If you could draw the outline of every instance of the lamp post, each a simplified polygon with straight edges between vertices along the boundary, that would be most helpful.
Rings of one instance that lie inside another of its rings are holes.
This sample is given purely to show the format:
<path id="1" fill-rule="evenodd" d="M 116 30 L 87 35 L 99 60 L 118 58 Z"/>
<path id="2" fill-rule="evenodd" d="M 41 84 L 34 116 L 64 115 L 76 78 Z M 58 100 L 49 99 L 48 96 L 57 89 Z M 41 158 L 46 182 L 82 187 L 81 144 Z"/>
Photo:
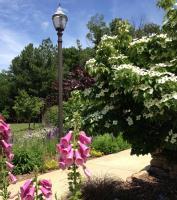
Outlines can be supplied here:
<path id="1" fill-rule="evenodd" d="M 57 32 L 58 38 L 58 121 L 59 137 L 62 137 L 63 135 L 63 63 L 62 46 L 62 38 L 63 32 L 66 26 L 68 19 L 68 18 L 64 12 L 59 3 L 59 7 L 58 8 L 52 17 L 53 24 Z"/>

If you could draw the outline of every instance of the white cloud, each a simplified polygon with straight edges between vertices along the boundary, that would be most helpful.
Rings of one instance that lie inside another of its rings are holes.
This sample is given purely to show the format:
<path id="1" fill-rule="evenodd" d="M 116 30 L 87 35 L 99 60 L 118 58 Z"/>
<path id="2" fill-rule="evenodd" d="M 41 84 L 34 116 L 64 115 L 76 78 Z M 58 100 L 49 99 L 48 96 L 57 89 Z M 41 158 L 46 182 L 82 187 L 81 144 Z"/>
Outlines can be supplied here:
<path id="1" fill-rule="evenodd" d="M 30 41 L 27 35 L 23 34 L 24 35 L 21 35 L 14 31 L 1 27 L 0 32 L 0 66 L 0 70 L 8 68 L 13 58 L 18 55 L 21 51 Z"/>
<path id="2" fill-rule="evenodd" d="M 41 26 L 43 30 L 46 30 L 49 26 L 49 22 L 47 21 L 43 21 L 45 22 L 42 22 Z"/>

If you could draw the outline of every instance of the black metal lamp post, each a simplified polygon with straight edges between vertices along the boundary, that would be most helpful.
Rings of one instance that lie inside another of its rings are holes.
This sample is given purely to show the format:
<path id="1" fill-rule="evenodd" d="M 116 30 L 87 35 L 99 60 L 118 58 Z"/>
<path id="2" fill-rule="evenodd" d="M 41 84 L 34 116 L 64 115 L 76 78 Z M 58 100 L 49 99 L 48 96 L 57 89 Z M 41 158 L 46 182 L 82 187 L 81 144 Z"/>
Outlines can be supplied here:
<path id="1" fill-rule="evenodd" d="M 64 133 L 63 132 L 63 63 L 62 46 L 62 38 L 63 32 L 66 26 L 68 19 L 68 18 L 62 9 L 60 5 L 59 6 L 57 10 L 52 17 L 52 20 L 55 28 L 57 32 L 58 38 L 58 123 L 59 133 L 59 137 L 62 137 Z"/>

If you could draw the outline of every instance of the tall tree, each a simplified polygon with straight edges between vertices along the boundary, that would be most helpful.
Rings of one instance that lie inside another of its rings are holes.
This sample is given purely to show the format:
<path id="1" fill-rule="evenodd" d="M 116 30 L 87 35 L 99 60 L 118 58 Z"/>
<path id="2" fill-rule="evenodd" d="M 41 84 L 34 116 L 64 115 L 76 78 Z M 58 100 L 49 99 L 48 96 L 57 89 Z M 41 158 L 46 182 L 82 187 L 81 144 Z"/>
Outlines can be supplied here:
<path id="1" fill-rule="evenodd" d="M 21 54 L 12 60 L 12 64 L 10 67 L 10 71 L 13 77 L 13 80 L 15 84 L 16 88 L 21 90 L 23 89 L 33 96 L 36 96 L 45 98 L 49 91 L 51 84 L 55 78 L 55 49 L 50 39 L 48 39 L 43 41 L 41 45 L 37 48 L 34 47 L 33 44 L 29 44 L 21 53 Z"/>
<path id="2" fill-rule="evenodd" d="M 104 35 L 109 33 L 109 28 L 107 26 L 105 21 L 104 20 L 104 16 L 102 15 L 97 14 L 93 16 L 92 16 L 88 23 L 87 22 L 87 27 L 89 30 L 89 34 L 88 32 L 86 36 L 95 46 L 96 47 L 98 45 L 101 40 L 101 37 Z"/>

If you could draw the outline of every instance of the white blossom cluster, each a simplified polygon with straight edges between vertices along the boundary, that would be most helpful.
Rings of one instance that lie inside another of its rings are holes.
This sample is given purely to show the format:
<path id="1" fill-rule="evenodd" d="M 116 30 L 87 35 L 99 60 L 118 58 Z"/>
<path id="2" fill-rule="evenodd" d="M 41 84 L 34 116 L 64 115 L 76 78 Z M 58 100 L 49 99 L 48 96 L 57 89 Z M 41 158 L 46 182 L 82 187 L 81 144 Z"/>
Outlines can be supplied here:
<path id="1" fill-rule="evenodd" d="M 132 118 L 130 117 L 129 116 L 126 120 L 129 126 L 132 126 L 134 123 Z"/>
<path id="2" fill-rule="evenodd" d="M 173 144 L 177 142 L 177 133 L 173 133 L 173 130 L 171 129 L 168 134 L 169 135 L 165 138 L 165 142 L 171 142 L 169 143 Z"/>
<path id="3" fill-rule="evenodd" d="M 159 64 L 154 64 L 156 65 L 151 68 L 153 69 L 164 68 L 168 67 L 172 67 L 174 65 L 171 63 L 157 63 Z"/>
<path id="4" fill-rule="evenodd" d="M 86 66 L 91 67 L 96 63 L 96 60 L 93 58 L 91 59 L 86 62 Z"/>
<path id="5" fill-rule="evenodd" d="M 109 40 L 113 40 L 117 39 L 117 36 L 113 36 L 103 35 L 101 39 L 101 41 Z"/>
<path id="6" fill-rule="evenodd" d="M 120 70 L 126 69 L 133 70 L 131 71 L 137 74 L 137 75 L 144 76 L 148 75 L 150 77 L 160 77 L 162 76 L 169 75 L 164 78 L 165 82 L 168 81 L 172 81 L 176 82 L 177 78 L 173 73 L 167 72 L 161 72 L 155 71 L 151 69 L 151 70 L 142 69 L 138 67 L 134 66 L 131 64 L 123 64 L 118 66 L 114 65 L 113 68 L 114 69 L 118 71 L 122 71 Z"/>
<path id="7" fill-rule="evenodd" d="M 110 97 L 113 98 L 120 93 L 117 91 L 114 92 L 110 94 Z"/>
<path id="8" fill-rule="evenodd" d="M 159 107 L 160 105 L 161 104 L 170 100 L 173 99 L 177 100 L 177 92 L 173 92 L 175 93 L 167 94 L 161 97 L 163 98 L 159 99 L 155 99 L 144 101 L 144 106 L 149 109 L 150 108 L 153 106 L 155 106 Z"/>
<path id="9" fill-rule="evenodd" d="M 139 39 L 133 39 L 133 40 L 130 44 L 130 46 L 134 46 L 134 45 L 143 43 L 147 43 L 152 39 L 148 37 L 143 36 L 145 37 L 143 37 Z"/>
<path id="10" fill-rule="evenodd" d="M 114 109 L 114 106 L 110 105 L 106 105 L 101 112 L 103 115 L 107 114 L 109 111 Z"/>
<path id="11" fill-rule="evenodd" d="M 171 38 L 167 37 L 167 34 L 152 34 L 149 36 L 143 36 L 143 37 L 139 39 L 135 38 L 137 39 L 133 39 L 133 40 L 130 44 L 130 46 L 134 46 L 134 45 L 143 43 L 147 43 L 151 41 L 153 41 L 151 40 L 155 37 L 156 38 L 165 39 L 165 42 L 170 42 L 173 40 Z"/>

